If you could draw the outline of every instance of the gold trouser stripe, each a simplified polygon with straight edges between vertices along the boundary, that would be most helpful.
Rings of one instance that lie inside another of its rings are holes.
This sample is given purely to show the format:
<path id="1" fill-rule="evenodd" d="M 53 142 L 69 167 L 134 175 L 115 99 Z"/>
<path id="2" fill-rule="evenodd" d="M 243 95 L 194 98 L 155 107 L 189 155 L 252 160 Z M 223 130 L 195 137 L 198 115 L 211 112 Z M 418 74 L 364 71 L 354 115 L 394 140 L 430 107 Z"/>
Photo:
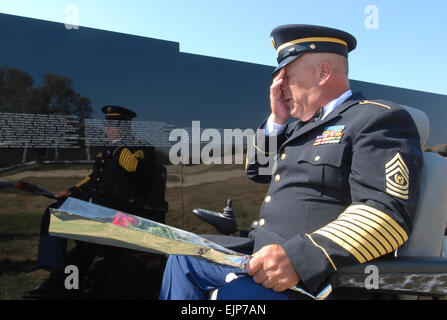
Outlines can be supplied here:
<path id="1" fill-rule="evenodd" d="M 340 216 L 336 223 L 342 224 L 346 224 L 351 228 L 359 232 L 360 233 L 364 232 L 366 234 L 365 237 L 370 240 L 381 254 L 384 255 L 393 251 L 393 247 L 391 245 L 384 237 L 380 232 L 376 231 L 376 229 L 369 225 L 365 223 L 352 218 L 348 216 Z"/>
<path id="2" fill-rule="evenodd" d="M 346 41 L 337 38 L 327 37 L 310 37 L 306 38 L 303 38 L 291 41 L 283 44 L 277 48 L 277 53 L 278 53 L 283 49 L 294 44 L 304 43 L 309 42 L 327 42 L 338 43 L 348 47 L 348 45 Z"/>
<path id="3" fill-rule="evenodd" d="M 364 216 L 368 217 L 376 221 L 390 232 L 393 236 L 397 235 L 396 240 L 400 237 L 402 239 L 402 242 L 399 241 L 399 245 L 401 245 L 408 240 L 408 236 L 405 230 L 393 219 L 388 215 L 376 209 L 366 205 L 354 205 L 349 207 L 345 212 L 351 212 L 358 213 L 362 212 Z"/>
<path id="4" fill-rule="evenodd" d="M 371 260 L 375 259 L 374 258 L 370 252 L 356 239 L 352 238 L 345 233 L 335 228 L 331 224 L 319 230 L 330 232 L 335 235 L 339 238 L 343 240 L 348 243 L 361 253 L 363 257 L 365 257 L 367 261 Z"/>
<path id="5" fill-rule="evenodd" d="M 342 247 L 349 252 L 361 263 L 367 262 L 366 261 L 366 259 L 362 256 L 358 250 L 343 240 L 328 232 L 322 230 L 318 230 L 313 233 L 315 234 L 319 234 L 331 240 Z"/>
<path id="6" fill-rule="evenodd" d="M 77 184 L 76 183 L 75 187 L 79 188 L 90 180 L 90 177 L 88 176 L 86 177 L 81 181 Z"/>
<path id="7" fill-rule="evenodd" d="M 245 171 L 247 171 L 248 165 L 248 150 L 247 152 L 245 162 Z"/>
<path id="8" fill-rule="evenodd" d="M 335 272 L 337 269 L 334 263 L 325 249 L 317 244 L 309 234 L 305 234 L 311 241 L 315 246 L 322 250 L 325 255 L 331 264 Z"/>

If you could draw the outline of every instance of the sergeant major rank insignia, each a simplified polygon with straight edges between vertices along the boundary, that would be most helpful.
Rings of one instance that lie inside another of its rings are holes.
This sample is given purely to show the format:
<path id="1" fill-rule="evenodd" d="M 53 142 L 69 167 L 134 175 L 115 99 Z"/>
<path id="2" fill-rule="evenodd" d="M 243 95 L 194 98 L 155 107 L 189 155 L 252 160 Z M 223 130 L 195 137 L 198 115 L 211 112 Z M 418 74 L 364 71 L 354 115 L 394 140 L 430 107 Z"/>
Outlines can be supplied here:
<path id="1" fill-rule="evenodd" d="M 399 152 L 385 165 L 386 187 L 386 192 L 391 195 L 395 196 L 399 198 L 407 200 L 408 199 L 409 185 L 409 171 Z"/>
<path id="2" fill-rule="evenodd" d="M 344 130 L 345 126 L 343 125 L 339 125 L 341 126 L 334 126 L 326 127 L 322 135 L 318 136 L 314 142 L 313 146 L 317 146 L 327 144 L 340 143 L 341 140 L 344 134 L 343 130 Z"/>

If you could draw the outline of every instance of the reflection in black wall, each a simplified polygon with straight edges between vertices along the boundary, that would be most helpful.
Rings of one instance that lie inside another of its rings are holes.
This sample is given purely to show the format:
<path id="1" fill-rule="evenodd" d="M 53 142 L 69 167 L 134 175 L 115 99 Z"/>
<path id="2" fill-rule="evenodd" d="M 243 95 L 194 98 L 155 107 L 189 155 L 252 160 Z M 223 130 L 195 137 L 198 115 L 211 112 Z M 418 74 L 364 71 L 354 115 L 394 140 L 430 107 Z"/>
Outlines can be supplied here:
<path id="1" fill-rule="evenodd" d="M 269 108 L 268 93 L 273 67 L 179 52 L 179 43 L 81 27 L 77 30 L 67 30 L 63 24 L 0 14 L 0 65 L 27 71 L 36 81 L 41 81 L 48 72 L 72 79 L 74 90 L 91 100 L 94 118 L 102 118 L 100 107 L 107 104 L 125 105 L 132 108 L 139 114 L 136 120 L 161 121 L 181 127 L 190 127 L 193 120 L 201 120 L 201 127 L 230 128 L 254 128 L 267 117 Z M 422 109 L 428 114 L 431 122 L 431 134 L 428 146 L 447 142 L 447 133 L 442 120 L 447 118 L 447 96 L 392 87 L 351 80 L 353 91 L 361 90 L 370 99 L 378 98 L 390 100 Z"/>

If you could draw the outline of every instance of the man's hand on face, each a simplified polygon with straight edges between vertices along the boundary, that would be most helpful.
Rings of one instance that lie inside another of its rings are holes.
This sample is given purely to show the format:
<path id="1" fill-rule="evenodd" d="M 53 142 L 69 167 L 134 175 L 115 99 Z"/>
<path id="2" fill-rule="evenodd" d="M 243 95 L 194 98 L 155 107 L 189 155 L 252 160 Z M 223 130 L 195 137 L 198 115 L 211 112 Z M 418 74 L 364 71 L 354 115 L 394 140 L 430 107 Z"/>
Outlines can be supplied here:
<path id="1" fill-rule="evenodd" d="M 249 275 L 253 276 L 255 282 L 263 285 L 263 286 L 276 292 L 281 292 L 298 284 L 300 279 L 293 266 L 290 260 L 287 256 L 283 248 L 279 245 L 274 244 L 266 246 L 254 254 L 248 263 L 246 269 Z"/>
<path id="2" fill-rule="evenodd" d="M 289 107 L 282 93 L 281 87 L 286 80 L 284 78 L 285 72 L 285 68 L 282 68 L 278 73 L 273 80 L 272 84 L 270 87 L 270 98 L 271 108 L 273 116 L 273 122 L 280 124 L 285 124 L 290 117 L 290 112 Z"/>

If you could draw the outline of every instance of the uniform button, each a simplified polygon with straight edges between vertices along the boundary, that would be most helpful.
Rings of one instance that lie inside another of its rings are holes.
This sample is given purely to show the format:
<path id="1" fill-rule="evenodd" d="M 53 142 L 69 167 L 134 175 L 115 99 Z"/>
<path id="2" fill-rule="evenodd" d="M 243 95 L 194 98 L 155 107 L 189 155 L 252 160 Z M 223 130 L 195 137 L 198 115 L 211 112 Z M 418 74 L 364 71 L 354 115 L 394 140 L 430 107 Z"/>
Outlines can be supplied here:
<path id="1" fill-rule="evenodd" d="M 97 178 L 96 181 L 100 181 L 100 178 Z"/>
<path id="2" fill-rule="evenodd" d="M 264 220 L 263 218 L 259 220 L 258 226 L 262 227 L 263 226 L 265 225 L 265 218 Z"/>
<path id="3" fill-rule="evenodd" d="M 318 161 L 322 158 L 318 155 L 316 156 L 315 156 L 314 160 L 317 161 Z"/>
<path id="4" fill-rule="evenodd" d="M 275 176 L 274 180 L 275 182 L 279 182 L 281 178 L 279 174 Z"/>
<path id="5" fill-rule="evenodd" d="M 271 196 L 267 196 L 264 201 L 266 202 L 264 203 L 270 203 L 272 199 L 272 197 Z"/>
<path id="6" fill-rule="evenodd" d="M 285 160 L 287 156 L 284 152 L 283 154 L 282 154 L 280 159 L 283 160 Z"/>

